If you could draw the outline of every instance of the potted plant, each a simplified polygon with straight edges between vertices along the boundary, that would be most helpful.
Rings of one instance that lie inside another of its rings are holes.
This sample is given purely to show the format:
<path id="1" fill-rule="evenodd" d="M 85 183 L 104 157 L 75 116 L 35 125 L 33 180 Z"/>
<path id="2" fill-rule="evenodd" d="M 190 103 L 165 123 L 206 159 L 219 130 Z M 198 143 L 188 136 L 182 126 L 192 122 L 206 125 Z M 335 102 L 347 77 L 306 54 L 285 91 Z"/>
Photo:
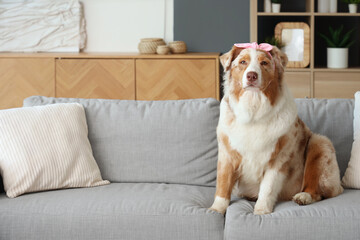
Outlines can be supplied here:
<path id="1" fill-rule="evenodd" d="M 264 42 L 277 47 L 280 49 L 285 46 L 284 45 L 282 42 L 280 42 L 282 41 L 274 36 L 269 36 L 265 38 Z"/>
<path id="2" fill-rule="evenodd" d="M 281 4 L 282 0 L 271 0 L 272 4 L 272 12 L 274 13 L 278 13 L 280 12 Z"/>
<path id="3" fill-rule="evenodd" d="M 356 13 L 357 11 L 357 7 L 360 2 L 360 0 L 342 0 L 343 2 L 348 4 L 349 8 L 349 13 Z"/>
<path id="4" fill-rule="evenodd" d="M 343 34 L 342 33 L 343 29 L 343 25 L 336 29 L 333 29 L 330 25 L 329 28 L 330 35 L 328 36 L 327 36 L 321 33 L 318 34 L 326 41 L 327 45 L 327 67 L 330 68 L 347 68 L 348 66 L 348 49 L 355 41 L 356 40 L 351 41 L 351 36 L 352 32 L 356 29 L 351 29 L 351 30 Z"/>

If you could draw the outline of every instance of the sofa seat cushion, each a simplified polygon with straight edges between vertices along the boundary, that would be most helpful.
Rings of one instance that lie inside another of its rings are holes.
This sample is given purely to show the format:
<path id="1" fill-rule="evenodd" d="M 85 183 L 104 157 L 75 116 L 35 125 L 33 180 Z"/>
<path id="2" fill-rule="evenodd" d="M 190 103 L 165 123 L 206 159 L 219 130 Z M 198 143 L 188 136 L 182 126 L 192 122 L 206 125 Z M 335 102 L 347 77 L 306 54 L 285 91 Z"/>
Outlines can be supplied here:
<path id="1" fill-rule="evenodd" d="M 113 184 L 87 189 L 70 189 L 27 194 L 15 199 L 9 199 L 4 194 L 0 194 L 0 239 L 14 240 L 19 239 L 37 240 L 42 239 L 85 239 L 89 240 L 108 239 L 193 239 L 223 239 L 224 216 L 206 209 L 211 205 L 215 191 L 214 187 L 201 187 L 184 185 L 140 183 L 111 183 Z"/>
<path id="2" fill-rule="evenodd" d="M 354 190 L 346 189 L 343 194 L 334 198 L 328 199 L 305 206 L 300 206 L 290 201 L 277 203 L 273 213 L 266 215 L 253 215 L 255 202 L 251 202 L 241 199 L 233 201 L 227 210 L 225 222 L 225 239 L 239 239 L 264 240 L 268 239 L 273 240 L 305 239 L 328 240 L 349 240 L 358 239 L 360 235 L 360 190 Z"/>

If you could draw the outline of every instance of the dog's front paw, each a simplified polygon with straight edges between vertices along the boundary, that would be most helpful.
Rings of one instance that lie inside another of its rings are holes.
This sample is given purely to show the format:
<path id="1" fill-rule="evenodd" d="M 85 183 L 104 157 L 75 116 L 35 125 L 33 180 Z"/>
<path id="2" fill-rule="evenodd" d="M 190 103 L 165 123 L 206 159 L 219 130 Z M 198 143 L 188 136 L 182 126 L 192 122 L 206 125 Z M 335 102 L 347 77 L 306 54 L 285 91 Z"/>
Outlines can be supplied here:
<path id="1" fill-rule="evenodd" d="M 254 214 L 257 215 L 263 215 L 272 213 L 272 210 L 268 209 L 261 208 L 259 209 L 254 209 Z"/>
<path id="2" fill-rule="evenodd" d="M 209 210 L 214 211 L 216 212 L 224 215 L 226 210 L 227 209 L 223 210 L 216 209 L 212 207 L 210 208 L 209 209 Z"/>
<path id="3" fill-rule="evenodd" d="M 217 212 L 223 214 L 225 213 L 228 206 L 229 206 L 230 200 L 216 196 L 213 204 L 210 208 L 210 210 L 212 210 Z"/>
<path id="4" fill-rule="evenodd" d="M 257 215 L 261 215 L 273 213 L 272 212 L 273 209 L 267 206 L 265 205 L 267 204 L 255 204 L 254 210 L 254 214 Z"/>

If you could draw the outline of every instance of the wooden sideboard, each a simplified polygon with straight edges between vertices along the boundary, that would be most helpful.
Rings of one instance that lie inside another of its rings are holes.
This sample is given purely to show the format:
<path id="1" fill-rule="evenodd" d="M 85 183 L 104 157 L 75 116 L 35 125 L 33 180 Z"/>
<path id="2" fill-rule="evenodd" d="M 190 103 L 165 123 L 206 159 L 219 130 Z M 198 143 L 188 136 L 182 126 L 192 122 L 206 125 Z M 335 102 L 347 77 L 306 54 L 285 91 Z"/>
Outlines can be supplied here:
<path id="1" fill-rule="evenodd" d="M 164 55 L 151 55 L 108 53 L 82 53 L 78 54 L 64 53 L 36 53 L 30 54 L 0 53 L 0 109 L 18 107 L 22 106 L 24 98 L 35 95 L 58 97 L 92 98 L 146 100 L 169 100 L 212 97 L 220 100 L 219 53 L 195 53 Z M 353 94 L 360 89 L 359 69 L 345 69 L 341 71 L 323 68 L 311 70 L 305 69 L 286 69 L 285 80 L 294 96 L 298 98 L 308 97 L 323 98 L 353 98 Z"/>
<path id="2" fill-rule="evenodd" d="M 64 53 L 37 53 L 31 54 L 1 53 L 0 58 L 0 109 L 22 106 L 23 99 L 33 95 L 39 95 L 57 97 L 94 98 L 143 100 L 168 100 L 212 97 L 220 100 L 219 53 L 195 53 L 164 55 L 142 55 L 138 54 L 82 53 L 78 54 Z"/>

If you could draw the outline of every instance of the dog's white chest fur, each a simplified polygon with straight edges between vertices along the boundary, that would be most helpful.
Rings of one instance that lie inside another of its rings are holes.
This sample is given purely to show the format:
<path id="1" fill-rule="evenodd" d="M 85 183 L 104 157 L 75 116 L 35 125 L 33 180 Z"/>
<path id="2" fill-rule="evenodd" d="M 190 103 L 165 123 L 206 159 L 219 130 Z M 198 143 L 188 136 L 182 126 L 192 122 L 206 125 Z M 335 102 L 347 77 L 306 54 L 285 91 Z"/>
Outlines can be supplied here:
<path id="1" fill-rule="evenodd" d="M 274 106 L 270 106 L 262 97 L 267 98 L 264 96 L 257 96 L 257 101 L 252 94 L 263 94 L 260 92 L 252 92 L 246 93 L 237 101 L 231 98 L 227 101 L 222 101 L 219 125 L 219 130 L 227 135 L 229 139 L 230 146 L 242 155 L 242 160 L 238 170 L 241 176 L 240 185 L 236 185 L 234 190 L 238 190 L 238 194 L 245 191 L 249 195 L 257 196 L 260 184 L 263 178 L 263 174 L 267 169 L 268 163 L 280 137 L 287 133 L 293 124 L 297 117 L 297 112 L 295 104 L 292 100 L 286 101 L 291 97 L 287 89 L 284 89 L 284 97 L 279 98 L 279 102 Z M 231 122 L 229 119 L 235 116 L 235 120 Z M 251 105 L 261 105 L 252 107 Z M 245 188 L 243 189 L 236 189 L 237 188 Z M 243 106 L 250 106 L 247 108 Z"/>

